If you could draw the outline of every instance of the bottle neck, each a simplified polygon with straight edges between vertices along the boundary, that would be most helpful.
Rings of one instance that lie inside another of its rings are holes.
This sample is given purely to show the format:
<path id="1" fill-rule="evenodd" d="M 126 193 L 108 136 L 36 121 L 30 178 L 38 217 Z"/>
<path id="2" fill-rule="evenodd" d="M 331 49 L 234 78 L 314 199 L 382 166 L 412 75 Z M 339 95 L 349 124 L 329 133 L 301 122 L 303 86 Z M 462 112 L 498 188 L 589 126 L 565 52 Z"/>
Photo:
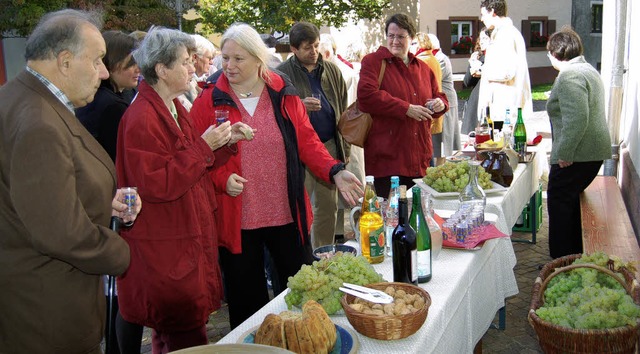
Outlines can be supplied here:
<path id="1" fill-rule="evenodd" d="M 400 198 L 398 204 L 399 219 L 398 220 L 399 224 L 404 225 L 408 224 L 409 219 L 408 216 L 408 202 L 406 198 Z"/>
<path id="2" fill-rule="evenodd" d="M 474 164 L 469 164 L 469 183 L 472 185 L 477 186 L 478 184 L 477 178 L 478 166 Z"/>
<path id="3" fill-rule="evenodd" d="M 377 202 L 377 197 L 373 183 L 367 183 L 363 199 L 362 207 L 362 211 L 363 213 L 369 211 L 378 211 L 375 205 Z"/>
<path id="4" fill-rule="evenodd" d="M 422 208 L 422 206 L 420 193 L 419 191 L 413 194 L 412 206 L 412 210 L 411 214 L 413 215 L 414 213 L 418 214 L 423 213 Z"/>

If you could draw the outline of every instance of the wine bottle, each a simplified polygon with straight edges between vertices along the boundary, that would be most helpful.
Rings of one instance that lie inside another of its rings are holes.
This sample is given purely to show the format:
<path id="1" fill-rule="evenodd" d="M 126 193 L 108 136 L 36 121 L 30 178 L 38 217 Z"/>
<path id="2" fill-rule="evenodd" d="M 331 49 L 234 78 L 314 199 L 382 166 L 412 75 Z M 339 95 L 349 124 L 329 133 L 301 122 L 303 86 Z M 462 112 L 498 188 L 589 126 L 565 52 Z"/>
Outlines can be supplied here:
<path id="1" fill-rule="evenodd" d="M 413 191 L 412 209 L 409 221 L 410 226 L 415 230 L 416 235 L 418 278 L 418 283 L 425 283 L 431 280 L 432 274 L 432 242 L 430 230 L 423 211 L 421 199 L 421 189 L 416 187 Z"/>
<path id="2" fill-rule="evenodd" d="M 394 278 L 394 282 L 403 282 L 418 285 L 417 256 L 416 231 L 409 225 L 408 210 L 408 204 L 406 194 L 406 186 L 401 184 L 400 188 L 399 211 L 399 220 L 398 225 L 394 230 L 392 237 L 392 258 Z"/>
<path id="3" fill-rule="evenodd" d="M 491 117 L 490 110 L 490 106 L 487 106 L 486 109 L 486 115 L 485 115 L 487 122 L 488 126 L 490 129 L 490 135 L 491 139 L 495 141 L 494 128 L 494 123 Z"/>
<path id="4" fill-rule="evenodd" d="M 384 250 L 385 240 L 383 220 L 380 207 L 374 186 L 374 176 L 365 176 L 366 185 L 361 210 L 361 215 L 359 223 L 360 239 L 360 243 L 362 255 L 367 259 L 369 263 L 381 263 L 384 259 Z"/>
<path id="5" fill-rule="evenodd" d="M 518 108 L 518 114 L 513 135 L 514 144 L 513 148 L 518 154 L 522 160 L 526 154 L 527 144 L 527 138 L 526 129 L 523 121 L 522 112 L 522 108 Z"/>

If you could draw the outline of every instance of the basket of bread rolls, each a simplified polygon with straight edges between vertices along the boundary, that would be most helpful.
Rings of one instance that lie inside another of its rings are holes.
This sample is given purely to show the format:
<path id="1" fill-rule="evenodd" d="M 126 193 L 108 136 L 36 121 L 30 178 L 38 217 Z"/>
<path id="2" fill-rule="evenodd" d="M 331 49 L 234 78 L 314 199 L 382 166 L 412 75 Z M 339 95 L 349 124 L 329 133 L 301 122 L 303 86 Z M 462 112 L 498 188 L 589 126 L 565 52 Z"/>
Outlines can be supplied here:
<path id="1" fill-rule="evenodd" d="M 427 291 L 415 285 L 395 282 L 383 282 L 366 285 L 366 287 L 383 291 L 395 299 L 391 304 L 376 304 L 346 293 L 341 299 L 341 303 L 348 321 L 356 331 L 368 337 L 383 340 L 401 339 L 410 336 L 420 328 L 426 320 L 431 299 Z"/>

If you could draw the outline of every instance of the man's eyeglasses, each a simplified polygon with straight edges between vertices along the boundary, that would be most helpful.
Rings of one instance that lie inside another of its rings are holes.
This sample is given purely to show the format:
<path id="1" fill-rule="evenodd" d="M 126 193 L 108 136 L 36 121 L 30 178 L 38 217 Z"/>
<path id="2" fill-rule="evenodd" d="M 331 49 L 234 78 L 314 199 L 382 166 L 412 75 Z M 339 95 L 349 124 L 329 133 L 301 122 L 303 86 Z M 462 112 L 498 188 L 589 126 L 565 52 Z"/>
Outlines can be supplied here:
<path id="1" fill-rule="evenodd" d="M 393 41 L 396 39 L 399 41 L 403 41 L 409 37 L 405 35 L 388 34 L 387 37 L 387 39 Z"/>

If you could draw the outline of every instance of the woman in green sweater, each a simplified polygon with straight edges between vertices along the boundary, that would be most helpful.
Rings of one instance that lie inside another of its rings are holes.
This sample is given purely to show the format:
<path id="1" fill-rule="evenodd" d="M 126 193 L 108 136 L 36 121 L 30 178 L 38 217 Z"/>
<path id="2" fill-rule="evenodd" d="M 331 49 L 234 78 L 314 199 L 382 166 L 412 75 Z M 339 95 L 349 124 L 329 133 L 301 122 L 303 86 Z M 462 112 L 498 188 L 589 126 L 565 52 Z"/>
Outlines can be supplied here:
<path id="1" fill-rule="evenodd" d="M 548 56 L 552 64 L 559 72 L 554 84 L 546 107 L 552 126 L 552 142 L 551 165 L 547 194 L 549 222 L 549 249 L 552 258 L 583 252 L 580 204 L 579 195 L 595 178 L 604 160 L 611 158 L 611 142 L 606 120 L 605 111 L 604 89 L 600 74 L 583 58 L 583 47 L 579 35 L 570 28 L 565 27 L 551 36 L 547 44 Z"/>

